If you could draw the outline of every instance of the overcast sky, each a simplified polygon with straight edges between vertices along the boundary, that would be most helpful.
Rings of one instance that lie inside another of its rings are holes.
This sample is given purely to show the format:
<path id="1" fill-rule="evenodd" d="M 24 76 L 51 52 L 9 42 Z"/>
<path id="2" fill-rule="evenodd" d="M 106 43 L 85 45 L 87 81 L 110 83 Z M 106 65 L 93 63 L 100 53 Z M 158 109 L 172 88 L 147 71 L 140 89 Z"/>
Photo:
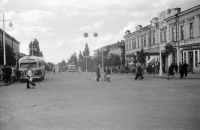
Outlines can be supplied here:
<path id="1" fill-rule="evenodd" d="M 78 56 L 79 50 L 84 51 L 85 42 L 86 44 L 87 42 L 92 55 L 94 50 L 103 46 L 115 43 L 118 41 L 124 40 L 123 35 L 124 37 L 125 30 L 135 31 L 135 27 L 138 25 L 146 26 L 150 24 L 150 20 L 154 17 L 158 17 L 159 13 L 169 8 L 173 8 L 180 7 L 182 12 L 183 11 L 200 4 L 200 0 L 0 0 L 0 20 L 2 20 L 2 15 L 4 12 L 6 19 L 12 20 L 13 24 L 12 28 L 8 27 L 9 22 L 6 22 L 6 32 L 16 39 L 21 43 L 19 52 L 27 54 L 29 53 L 28 44 L 36 38 L 39 42 L 40 48 L 43 53 L 45 60 L 49 62 L 57 63 L 63 60 L 67 61 L 67 60 L 75 51 Z M 87 39 L 83 37 L 84 32 L 88 32 L 89 36 Z M 94 31 L 98 33 L 98 37 L 96 39 L 93 35 Z M 0 28 L 2 28 L 2 23 L 1 21 Z"/>

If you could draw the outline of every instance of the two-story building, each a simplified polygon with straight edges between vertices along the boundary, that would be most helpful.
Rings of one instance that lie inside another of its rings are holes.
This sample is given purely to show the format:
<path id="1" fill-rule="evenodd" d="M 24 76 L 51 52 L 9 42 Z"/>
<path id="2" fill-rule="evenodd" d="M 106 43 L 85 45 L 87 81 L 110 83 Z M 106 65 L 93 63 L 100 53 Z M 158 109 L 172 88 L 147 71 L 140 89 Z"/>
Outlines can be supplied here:
<path id="1" fill-rule="evenodd" d="M 131 56 L 136 55 L 136 52 L 141 50 L 143 48 L 149 54 L 146 58 L 147 64 L 156 62 L 160 63 L 159 52 L 161 48 L 161 55 L 162 63 L 166 70 L 167 70 L 171 63 L 177 63 L 185 61 L 189 64 L 189 71 L 196 72 L 200 71 L 198 64 L 200 61 L 200 5 L 199 5 L 182 12 L 180 8 L 167 9 L 159 14 L 159 18 L 154 18 L 150 21 L 150 25 L 143 27 L 140 25 L 136 27 L 136 31 L 131 33 L 128 29 L 125 33 L 125 54 L 127 59 L 131 59 Z M 176 52 L 171 54 L 169 57 L 165 56 L 165 44 L 171 44 L 176 48 Z M 152 23 L 154 23 L 154 27 Z"/>

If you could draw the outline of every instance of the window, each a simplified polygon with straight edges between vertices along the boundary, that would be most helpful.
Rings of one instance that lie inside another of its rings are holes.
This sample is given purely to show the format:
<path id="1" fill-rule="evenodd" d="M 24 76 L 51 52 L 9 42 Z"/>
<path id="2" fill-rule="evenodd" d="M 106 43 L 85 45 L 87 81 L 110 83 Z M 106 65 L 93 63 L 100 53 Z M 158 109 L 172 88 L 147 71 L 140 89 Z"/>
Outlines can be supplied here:
<path id="1" fill-rule="evenodd" d="M 143 48 L 143 38 L 141 38 L 141 45 Z"/>
<path id="2" fill-rule="evenodd" d="M 146 37 L 144 37 L 144 46 L 146 46 Z"/>
<path id="3" fill-rule="evenodd" d="M 153 34 L 153 44 L 155 44 L 155 34 Z"/>
<path id="4" fill-rule="evenodd" d="M 200 34 L 200 16 L 199 18 L 199 36 Z"/>
<path id="5" fill-rule="evenodd" d="M 164 41 L 166 42 L 167 41 L 166 38 L 166 31 L 164 31 Z"/>
<path id="6" fill-rule="evenodd" d="M 132 49 L 134 49 L 134 40 L 132 38 Z"/>
<path id="7" fill-rule="evenodd" d="M 148 39 L 148 44 L 151 45 L 151 39 L 149 34 Z"/>
<path id="8" fill-rule="evenodd" d="M 125 49 L 128 50 L 128 42 L 126 42 L 126 44 Z"/>
<path id="9" fill-rule="evenodd" d="M 175 41 L 175 28 L 172 28 L 172 41 Z"/>
<path id="10" fill-rule="evenodd" d="M 138 39 L 138 49 L 139 47 L 139 37 Z"/>
<path id="11" fill-rule="evenodd" d="M 182 24 L 181 29 L 181 40 L 184 40 L 184 26 Z"/>
<path id="12" fill-rule="evenodd" d="M 194 37 L 193 36 L 193 22 L 191 22 L 190 25 L 190 38 Z"/>
<path id="13" fill-rule="evenodd" d="M 162 31 L 160 34 L 160 42 L 162 43 L 163 42 Z"/>
<path id="14" fill-rule="evenodd" d="M 131 39 L 129 42 L 129 50 L 131 50 Z"/>
<path id="15" fill-rule="evenodd" d="M 176 63 L 176 57 L 175 53 L 172 53 L 173 63 Z"/>

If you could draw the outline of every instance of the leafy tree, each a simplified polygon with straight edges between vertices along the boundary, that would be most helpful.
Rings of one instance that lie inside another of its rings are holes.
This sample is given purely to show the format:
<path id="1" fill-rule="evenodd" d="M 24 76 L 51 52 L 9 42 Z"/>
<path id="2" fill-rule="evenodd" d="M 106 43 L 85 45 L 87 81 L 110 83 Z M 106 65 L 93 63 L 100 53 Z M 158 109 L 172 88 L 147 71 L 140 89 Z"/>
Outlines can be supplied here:
<path id="1" fill-rule="evenodd" d="M 169 55 L 175 52 L 175 48 L 172 47 L 174 46 L 170 44 L 166 44 L 165 49 L 165 54 L 167 57 L 167 59 Z"/>
<path id="2" fill-rule="evenodd" d="M 146 57 L 148 54 L 148 52 L 145 52 L 143 48 L 142 47 L 141 51 L 137 51 L 137 61 L 141 63 L 143 65 L 145 62 L 146 64 Z"/>
<path id="3" fill-rule="evenodd" d="M 87 43 L 85 45 L 84 53 L 83 51 L 84 56 L 89 56 L 90 55 L 90 51 Z"/>
<path id="4" fill-rule="evenodd" d="M 39 43 L 37 39 L 34 39 L 34 41 L 31 41 L 29 45 L 29 55 L 31 55 L 43 57 L 43 54 L 41 50 L 40 52 L 40 48 Z"/>

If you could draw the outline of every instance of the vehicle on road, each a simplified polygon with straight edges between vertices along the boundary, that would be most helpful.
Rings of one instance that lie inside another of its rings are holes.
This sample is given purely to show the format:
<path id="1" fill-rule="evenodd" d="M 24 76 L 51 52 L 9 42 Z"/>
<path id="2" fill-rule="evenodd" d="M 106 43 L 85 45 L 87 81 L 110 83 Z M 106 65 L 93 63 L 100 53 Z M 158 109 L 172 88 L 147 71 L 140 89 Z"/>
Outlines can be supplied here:
<path id="1" fill-rule="evenodd" d="M 68 72 L 76 72 L 76 66 L 74 65 L 69 65 L 68 68 Z"/>
<path id="2" fill-rule="evenodd" d="M 27 67 L 31 68 L 32 74 L 32 78 L 35 79 L 39 79 L 40 81 L 44 79 L 45 75 L 45 62 L 43 58 L 44 57 L 30 56 L 25 56 L 19 59 L 19 66 L 18 71 L 20 82 L 22 82 L 22 81 L 27 79 Z"/>

